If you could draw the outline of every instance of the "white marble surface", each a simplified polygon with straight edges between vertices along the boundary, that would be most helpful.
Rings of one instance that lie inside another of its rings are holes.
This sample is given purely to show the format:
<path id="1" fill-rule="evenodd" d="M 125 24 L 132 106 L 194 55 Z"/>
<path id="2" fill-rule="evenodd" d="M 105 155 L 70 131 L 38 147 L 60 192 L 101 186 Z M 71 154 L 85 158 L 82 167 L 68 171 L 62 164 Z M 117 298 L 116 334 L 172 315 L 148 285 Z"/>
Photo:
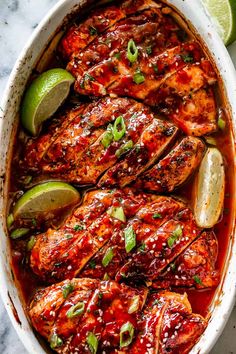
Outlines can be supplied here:
<path id="1" fill-rule="evenodd" d="M 58 0 L 0 0 L 0 95 L 1 95 L 15 61 L 21 50 L 25 44 L 34 28 L 36 27 L 41 18 L 45 15 L 49 8 L 53 6 Z M 0 354 L 27 354 L 27 353 L 17 336 L 11 324 L 0 299 Z M 212 351 L 211 354 L 236 354 L 236 308 L 235 308 L 222 335 Z M 236 65 L 236 43 L 228 49 Z"/>

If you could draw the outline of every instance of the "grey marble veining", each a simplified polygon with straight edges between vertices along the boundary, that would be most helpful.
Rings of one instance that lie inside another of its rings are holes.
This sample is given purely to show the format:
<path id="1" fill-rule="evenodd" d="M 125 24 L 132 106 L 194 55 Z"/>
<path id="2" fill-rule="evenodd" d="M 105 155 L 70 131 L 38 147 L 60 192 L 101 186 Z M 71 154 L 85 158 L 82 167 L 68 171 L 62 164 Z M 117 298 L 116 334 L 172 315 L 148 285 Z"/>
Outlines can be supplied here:
<path id="1" fill-rule="evenodd" d="M 3 91 L 3 90 L 16 59 L 32 32 L 39 22 L 47 12 L 58 0 L 0 0 L 0 97 Z M 1 301 L 0 299 L 0 354 L 27 354 L 27 353 L 22 344 L 10 322 L 10 321 Z M 222 335 L 212 351 L 211 354 L 236 354 L 236 307 L 230 318 Z M 236 64 L 236 43 L 229 48 L 231 56 Z"/>

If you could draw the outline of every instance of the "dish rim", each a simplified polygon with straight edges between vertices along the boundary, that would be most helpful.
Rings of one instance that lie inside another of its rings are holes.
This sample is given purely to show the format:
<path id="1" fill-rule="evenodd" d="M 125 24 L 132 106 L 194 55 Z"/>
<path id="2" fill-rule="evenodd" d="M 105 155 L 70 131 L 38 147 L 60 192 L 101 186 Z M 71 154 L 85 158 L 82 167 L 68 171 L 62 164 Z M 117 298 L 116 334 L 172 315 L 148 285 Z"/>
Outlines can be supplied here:
<path id="1" fill-rule="evenodd" d="M 15 64 L 10 76 L 4 92 L 1 106 L 2 110 L 0 114 L 0 141 L 7 140 L 9 143 L 1 147 L 0 156 L 4 163 L 0 166 L 1 176 L 6 170 L 9 157 L 7 153 L 9 144 L 11 143 L 14 121 L 5 123 L 4 118 L 10 116 L 9 111 L 13 110 L 11 95 L 15 100 L 15 113 L 17 112 L 25 85 L 32 70 L 46 45 L 54 35 L 57 28 L 61 26 L 65 17 L 76 10 L 80 6 L 86 3 L 86 0 L 59 0 L 42 20 L 30 37 L 20 54 Z M 211 54 L 221 76 L 224 85 L 225 95 L 230 106 L 231 112 L 233 133 L 235 143 L 236 119 L 236 104 L 234 100 L 236 96 L 236 73 L 233 64 L 225 47 L 215 30 L 209 16 L 200 1 L 194 2 L 187 0 L 179 2 L 179 0 L 165 0 L 166 3 L 173 6 L 191 22 L 191 26 L 195 29 Z M 234 270 L 234 264 L 236 264 L 236 241 L 235 222 L 234 224 L 234 235 L 231 235 L 230 244 L 230 250 L 225 260 L 224 275 L 222 275 L 221 283 L 217 291 L 219 304 L 213 306 L 212 316 L 205 331 L 198 342 L 190 352 L 192 354 L 202 353 L 207 354 L 211 349 L 217 340 L 224 327 L 231 312 L 236 298 L 236 270 Z M 0 261 L 2 272 L 0 272 L 0 279 L 1 285 L 0 292 L 6 309 L 13 325 L 19 337 L 27 350 L 32 354 L 41 354 L 45 353 L 37 338 L 33 334 L 33 330 L 27 322 L 27 318 L 20 300 L 19 290 L 9 274 L 10 268 L 10 262 L 9 243 L 6 239 L 4 244 L 8 244 L 8 249 L 3 249 L 1 240 L 0 251 Z M 0 206 L 1 220 L 0 230 L 1 238 L 8 237 L 4 231 L 5 228 L 4 213 L 6 193 L 6 184 L 1 177 L 0 185 L 1 189 L 1 196 Z M 14 316 L 11 301 L 21 320 L 23 315 L 22 326 L 18 323 Z M 6 129 L 6 138 L 4 135 L 3 129 Z M 9 300 L 9 295 L 13 300 Z M 18 83 L 19 88 L 16 87 Z"/>

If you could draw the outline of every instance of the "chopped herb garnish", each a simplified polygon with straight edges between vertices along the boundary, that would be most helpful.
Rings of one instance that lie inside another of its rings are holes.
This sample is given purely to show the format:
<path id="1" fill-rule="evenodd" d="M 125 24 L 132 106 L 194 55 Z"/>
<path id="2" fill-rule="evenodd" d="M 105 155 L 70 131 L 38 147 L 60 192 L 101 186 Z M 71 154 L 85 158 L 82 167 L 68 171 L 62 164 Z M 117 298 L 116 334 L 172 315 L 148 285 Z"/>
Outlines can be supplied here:
<path id="1" fill-rule="evenodd" d="M 50 339 L 50 347 L 53 349 L 55 349 L 63 344 L 63 342 L 61 338 L 55 334 L 53 334 Z"/>
<path id="2" fill-rule="evenodd" d="M 145 81 L 145 77 L 141 71 L 139 71 L 135 73 L 133 77 L 133 81 L 137 84 L 140 84 L 144 82 Z"/>
<path id="3" fill-rule="evenodd" d="M 78 224 L 74 226 L 74 230 L 76 231 L 80 231 L 85 229 L 84 225 Z"/>
<path id="4" fill-rule="evenodd" d="M 100 300 L 103 298 L 103 293 L 99 292 L 98 297 Z"/>
<path id="5" fill-rule="evenodd" d="M 66 314 L 68 318 L 72 318 L 83 314 L 84 312 L 85 307 L 84 302 L 78 302 L 78 303 L 71 307 L 67 312 L 67 314 Z"/>
<path id="6" fill-rule="evenodd" d="M 37 226 L 37 222 L 35 218 L 34 217 L 31 221 L 33 226 L 36 227 Z"/>
<path id="7" fill-rule="evenodd" d="M 131 322 L 127 322 L 121 327 L 120 332 L 120 348 L 128 346 L 131 342 L 132 342 L 134 334 L 134 328 Z"/>
<path id="8" fill-rule="evenodd" d="M 218 127 L 222 130 L 224 130 L 226 125 L 226 124 L 225 120 L 220 117 L 219 116 L 218 120 L 217 124 L 218 122 Z"/>
<path id="9" fill-rule="evenodd" d="M 133 142 L 134 141 L 130 140 L 124 144 L 116 151 L 115 155 L 119 158 L 120 156 L 128 151 L 133 148 Z"/>
<path id="10" fill-rule="evenodd" d="M 89 26 L 89 31 L 91 36 L 93 36 L 97 34 L 97 29 L 95 27 L 91 26 Z"/>
<path id="11" fill-rule="evenodd" d="M 181 56 L 184 62 L 187 63 L 192 63 L 194 59 L 193 58 L 193 57 L 187 54 L 185 55 L 186 54 L 182 54 Z"/>
<path id="12" fill-rule="evenodd" d="M 198 284 L 202 285 L 202 282 L 198 275 L 194 275 L 196 276 L 193 276 L 193 280 Z"/>
<path id="13" fill-rule="evenodd" d="M 158 219 L 162 218 L 162 215 L 160 213 L 156 213 L 154 214 L 153 215 L 153 219 Z"/>
<path id="14" fill-rule="evenodd" d="M 89 263 L 89 267 L 92 269 L 95 269 L 96 265 L 96 262 L 93 260 L 92 259 Z"/>
<path id="15" fill-rule="evenodd" d="M 65 235 L 66 239 L 72 239 L 73 237 L 73 235 L 71 234 L 67 234 Z"/>
<path id="16" fill-rule="evenodd" d="M 108 214 L 113 217 L 123 222 L 127 221 L 126 220 L 126 219 L 123 208 L 121 207 L 117 207 L 111 206 L 113 207 L 110 207 L 107 211 Z"/>
<path id="17" fill-rule="evenodd" d="M 171 263 L 170 266 L 170 270 L 171 268 L 172 272 L 175 272 L 176 268 L 176 267 L 175 263 Z"/>
<path id="18" fill-rule="evenodd" d="M 174 231 L 173 231 L 171 236 L 168 238 L 167 243 L 170 249 L 171 248 L 172 248 L 177 239 L 181 236 L 182 236 L 183 231 L 182 230 L 181 226 L 179 224 Z"/>
<path id="19" fill-rule="evenodd" d="M 70 293 L 74 290 L 74 286 L 70 283 L 65 285 L 62 287 L 62 292 L 64 299 L 66 299 Z"/>
<path id="20" fill-rule="evenodd" d="M 90 332 L 89 332 L 87 336 L 87 339 L 86 340 L 89 346 L 89 348 L 92 354 L 96 354 L 98 347 L 98 340 L 94 333 Z"/>
<path id="21" fill-rule="evenodd" d="M 137 311 L 138 311 L 139 307 L 140 297 L 139 295 L 134 295 L 132 299 L 128 310 L 128 313 L 131 314 Z"/>
<path id="22" fill-rule="evenodd" d="M 89 74 L 87 73 L 85 73 L 84 78 L 86 81 L 95 81 L 95 78 Z"/>
<path id="23" fill-rule="evenodd" d="M 110 278 L 108 274 L 109 273 L 105 273 L 103 279 L 103 280 L 107 281 L 111 279 Z"/>
<path id="24" fill-rule="evenodd" d="M 119 52 L 117 53 L 116 54 L 115 52 L 114 57 L 119 60 L 121 59 L 121 53 Z"/>
<path id="25" fill-rule="evenodd" d="M 129 226 L 124 232 L 125 240 L 125 248 L 127 253 L 129 253 L 136 245 L 136 235 L 132 227 L 133 226 Z"/>
<path id="26" fill-rule="evenodd" d="M 146 48 L 146 53 L 149 55 L 153 54 L 152 53 L 152 46 L 150 46 Z"/>
<path id="27" fill-rule="evenodd" d="M 7 220 L 7 228 L 9 229 L 12 225 L 14 222 L 14 217 L 12 213 L 8 215 Z"/>
<path id="28" fill-rule="evenodd" d="M 102 265 L 105 267 L 107 267 L 112 260 L 114 256 L 113 250 L 111 246 L 110 248 L 108 248 L 102 260 Z"/>
<path id="29" fill-rule="evenodd" d="M 151 65 L 153 66 L 153 69 L 155 73 L 158 73 L 158 66 L 155 64 Z"/>
<path id="30" fill-rule="evenodd" d="M 113 128 L 111 124 L 109 124 L 107 128 L 107 130 L 104 134 L 101 141 L 102 145 L 106 148 L 110 145 L 113 140 Z"/>
<path id="31" fill-rule="evenodd" d="M 139 247 L 138 250 L 142 252 L 144 252 L 146 248 L 146 246 L 143 242 Z"/>
<path id="32" fill-rule="evenodd" d="M 27 250 L 30 251 L 31 251 L 34 246 L 36 242 L 36 240 L 35 236 L 31 236 L 27 244 Z"/>
<path id="33" fill-rule="evenodd" d="M 11 238 L 13 239 L 17 239 L 26 235 L 30 230 L 27 228 L 19 228 L 14 230 L 13 230 L 10 235 Z"/>
<path id="34" fill-rule="evenodd" d="M 120 116 L 118 117 L 117 117 L 114 123 L 113 130 L 113 136 L 115 141 L 119 141 L 124 135 L 126 131 L 126 128 L 125 123 L 123 117 L 124 116 Z"/>
<path id="35" fill-rule="evenodd" d="M 133 63 L 137 60 L 138 56 L 138 49 L 133 39 L 131 39 L 130 41 L 129 39 L 127 50 L 127 57 L 130 62 Z"/>
<path id="36" fill-rule="evenodd" d="M 23 182 L 24 185 L 27 185 L 32 181 L 33 177 L 29 175 L 27 176 L 26 176 Z"/>

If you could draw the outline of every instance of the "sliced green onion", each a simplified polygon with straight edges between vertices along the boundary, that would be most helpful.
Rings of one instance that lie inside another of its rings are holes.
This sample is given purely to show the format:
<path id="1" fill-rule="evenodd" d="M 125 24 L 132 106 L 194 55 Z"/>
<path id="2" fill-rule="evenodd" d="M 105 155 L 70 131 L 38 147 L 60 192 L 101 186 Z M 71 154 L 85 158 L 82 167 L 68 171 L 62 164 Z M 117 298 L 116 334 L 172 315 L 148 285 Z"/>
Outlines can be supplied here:
<path id="1" fill-rule="evenodd" d="M 73 229 L 76 231 L 80 231 L 85 229 L 84 225 L 76 224 L 78 225 L 75 225 Z"/>
<path id="2" fill-rule="evenodd" d="M 158 219 L 162 218 L 162 215 L 160 213 L 156 213 L 154 214 L 153 215 L 153 219 Z"/>
<path id="3" fill-rule="evenodd" d="M 102 260 L 102 265 L 105 267 L 107 267 L 111 261 L 113 259 L 114 255 L 112 247 L 108 248 Z"/>
<path id="4" fill-rule="evenodd" d="M 79 302 L 73 306 L 68 310 L 66 316 L 67 314 L 67 318 L 72 318 L 83 314 L 84 312 L 85 307 L 84 302 Z"/>
<path id="5" fill-rule="evenodd" d="M 90 35 L 93 36 L 97 34 L 97 29 L 95 27 L 91 26 L 89 26 Z"/>
<path id="6" fill-rule="evenodd" d="M 121 53 L 119 52 L 115 54 L 114 53 L 114 57 L 119 60 L 120 60 L 121 56 Z"/>
<path id="7" fill-rule="evenodd" d="M 113 128 L 111 124 L 109 124 L 107 128 L 107 130 L 104 134 L 101 141 L 102 145 L 106 148 L 110 145 L 113 140 Z"/>
<path id="8" fill-rule="evenodd" d="M 23 182 L 24 185 L 27 185 L 32 181 L 33 177 L 29 175 L 27 176 L 26 176 Z"/>
<path id="9" fill-rule="evenodd" d="M 130 306 L 128 310 L 128 313 L 131 314 L 138 311 L 139 307 L 140 300 L 140 296 L 138 295 L 137 295 L 132 298 Z"/>
<path id="10" fill-rule="evenodd" d="M 127 57 L 130 62 L 133 63 L 137 60 L 138 56 L 138 49 L 133 39 L 131 39 L 130 41 L 129 39 L 127 50 Z"/>
<path id="11" fill-rule="evenodd" d="M 193 280 L 198 284 L 202 285 L 202 282 L 200 278 L 198 277 L 200 276 L 195 275 L 194 277 L 193 275 Z"/>
<path id="12" fill-rule="evenodd" d="M 87 73 L 85 73 L 84 78 L 84 80 L 89 81 L 95 81 L 95 78 L 89 74 Z"/>
<path id="13" fill-rule="evenodd" d="M 189 63 L 193 62 L 194 58 L 193 60 L 193 57 L 188 54 L 185 55 L 184 53 L 183 55 L 181 55 L 182 58 L 185 63 Z"/>
<path id="14" fill-rule="evenodd" d="M 220 117 L 219 116 L 218 123 L 218 127 L 222 130 L 224 130 L 226 125 L 226 124 L 225 120 Z"/>
<path id="15" fill-rule="evenodd" d="M 129 253 L 136 245 L 136 235 L 131 225 L 129 228 L 128 228 L 124 231 L 125 241 L 125 248 L 127 253 Z"/>
<path id="16" fill-rule="evenodd" d="M 130 140 L 124 144 L 116 151 L 115 155 L 119 158 L 120 156 L 128 151 L 133 148 L 133 142 L 134 141 Z"/>
<path id="17" fill-rule="evenodd" d="M 126 217 L 124 213 L 124 211 L 122 207 L 117 207 L 111 206 L 113 207 L 110 207 L 107 211 L 108 214 L 113 217 L 123 222 L 127 221 L 126 220 Z"/>
<path id="18" fill-rule="evenodd" d="M 171 263 L 170 266 L 170 270 L 171 268 L 172 272 L 175 272 L 176 268 L 176 264 L 175 263 Z"/>
<path id="19" fill-rule="evenodd" d="M 36 242 L 36 237 L 35 236 L 31 236 L 27 244 L 27 250 L 30 251 L 31 251 L 34 246 Z"/>
<path id="20" fill-rule="evenodd" d="M 86 340 L 89 346 L 90 350 L 92 354 L 96 354 L 98 347 L 98 340 L 96 336 L 93 334 L 95 333 L 89 332 Z"/>
<path id="21" fill-rule="evenodd" d="M 108 274 L 109 273 L 105 273 L 103 279 L 103 280 L 107 281 L 111 279 L 110 278 Z"/>
<path id="22" fill-rule="evenodd" d="M 113 133 L 114 139 L 115 141 L 119 141 L 124 135 L 126 131 L 126 128 L 125 123 L 123 117 L 124 116 L 121 116 L 117 117 L 114 123 L 113 129 Z"/>
<path id="23" fill-rule="evenodd" d="M 139 246 L 138 250 L 141 252 L 145 252 L 146 247 L 145 243 L 143 243 Z"/>
<path id="24" fill-rule="evenodd" d="M 215 138 L 208 136 L 210 137 L 206 137 L 205 139 L 208 144 L 215 146 L 217 145 L 217 143 L 215 139 Z"/>
<path id="25" fill-rule="evenodd" d="M 145 77 L 142 72 L 138 71 L 140 72 L 135 73 L 133 77 L 133 81 L 137 84 L 140 84 L 144 82 L 145 81 Z"/>
<path id="26" fill-rule="evenodd" d="M 12 225 L 14 222 L 14 217 L 12 213 L 8 215 L 7 220 L 7 228 L 9 229 Z"/>
<path id="27" fill-rule="evenodd" d="M 50 339 L 50 347 L 53 349 L 55 349 L 63 344 L 63 343 L 62 339 L 58 336 L 59 335 L 53 334 Z"/>
<path id="28" fill-rule="evenodd" d="M 74 286 L 70 283 L 62 287 L 62 292 L 64 299 L 66 299 L 70 293 L 74 290 Z"/>
<path id="29" fill-rule="evenodd" d="M 93 260 L 92 259 L 89 263 L 89 267 L 92 269 L 95 269 L 96 267 L 96 262 Z"/>
<path id="30" fill-rule="evenodd" d="M 31 221 L 33 226 L 36 227 L 37 226 L 37 222 L 35 218 L 34 217 Z"/>
<path id="31" fill-rule="evenodd" d="M 155 73 L 158 73 L 158 66 L 155 64 L 151 65 L 153 66 L 153 69 Z"/>
<path id="32" fill-rule="evenodd" d="M 21 237 L 26 235 L 30 230 L 29 228 L 20 228 L 13 230 L 10 235 L 11 238 L 13 239 L 17 239 Z"/>
<path id="33" fill-rule="evenodd" d="M 131 342 L 132 342 L 134 334 L 134 327 L 131 322 L 127 322 L 121 327 L 120 332 L 120 348 L 128 346 Z"/>
<path id="34" fill-rule="evenodd" d="M 146 48 L 146 53 L 149 55 L 153 54 L 152 53 L 152 46 L 150 46 Z"/>
<path id="35" fill-rule="evenodd" d="M 181 226 L 179 224 L 174 231 L 173 231 L 171 236 L 168 238 L 167 243 L 170 249 L 171 248 L 172 248 L 177 239 L 181 236 L 182 236 L 183 231 L 182 230 Z"/>

